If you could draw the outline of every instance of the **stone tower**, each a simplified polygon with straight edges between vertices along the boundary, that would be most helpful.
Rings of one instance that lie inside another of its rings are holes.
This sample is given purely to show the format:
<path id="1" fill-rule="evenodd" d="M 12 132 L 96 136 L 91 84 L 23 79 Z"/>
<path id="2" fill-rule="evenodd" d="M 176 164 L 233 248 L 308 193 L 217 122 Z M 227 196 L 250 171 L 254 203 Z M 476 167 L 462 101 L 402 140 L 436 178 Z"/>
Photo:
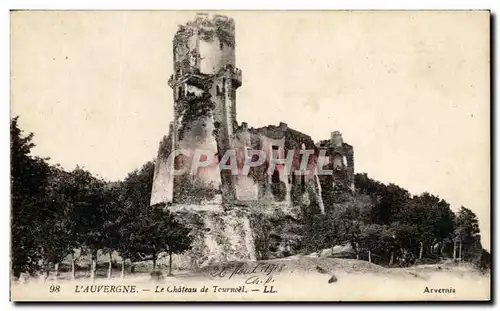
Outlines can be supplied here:
<path id="1" fill-rule="evenodd" d="M 164 157 L 159 154 L 157 166 L 159 174 L 155 174 L 155 183 L 158 189 L 151 199 L 151 204 L 183 202 L 181 195 L 176 195 L 174 190 L 177 185 L 187 190 L 186 183 L 213 190 L 215 198 L 211 200 L 226 202 L 234 199 L 234 187 L 230 170 L 217 170 L 217 163 L 231 145 L 233 132 L 236 125 L 236 90 L 241 84 L 241 71 L 235 67 L 235 30 L 234 21 L 230 18 L 217 15 L 211 17 L 206 14 L 197 14 L 195 20 L 180 26 L 173 40 L 174 73 L 169 80 L 174 96 L 174 117 L 169 137 L 171 150 L 182 149 L 188 152 L 171 164 L 179 168 L 190 169 L 191 160 L 197 150 L 207 150 L 213 153 L 214 159 L 213 165 L 198 169 L 196 175 L 175 176 L 159 172 L 171 172 L 173 167 L 166 169 L 161 167 L 169 165 Z"/>

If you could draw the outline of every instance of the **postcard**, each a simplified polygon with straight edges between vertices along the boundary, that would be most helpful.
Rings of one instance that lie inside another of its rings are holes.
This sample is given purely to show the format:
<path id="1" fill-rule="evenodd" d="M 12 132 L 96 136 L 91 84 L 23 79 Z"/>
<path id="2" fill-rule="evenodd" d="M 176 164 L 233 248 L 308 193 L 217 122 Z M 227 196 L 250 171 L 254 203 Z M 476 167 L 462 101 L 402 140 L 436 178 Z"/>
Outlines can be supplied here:
<path id="1" fill-rule="evenodd" d="M 39 11 L 11 11 L 11 301 L 300 301 L 321 302 L 414 301 L 491 301 L 490 212 L 490 11 Z"/>

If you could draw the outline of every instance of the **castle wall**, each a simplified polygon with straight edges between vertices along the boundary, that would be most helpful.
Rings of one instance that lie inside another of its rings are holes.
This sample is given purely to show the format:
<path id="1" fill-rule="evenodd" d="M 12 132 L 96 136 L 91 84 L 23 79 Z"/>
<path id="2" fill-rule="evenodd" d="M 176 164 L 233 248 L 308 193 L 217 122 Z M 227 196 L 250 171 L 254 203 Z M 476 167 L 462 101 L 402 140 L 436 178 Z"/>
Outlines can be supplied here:
<path id="1" fill-rule="evenodd" d="M 245 157 L 245 149 L 262 150 L 266 155 L 266 161 L 260 166 L 251 170 L 247 176 L 237 176 L 236 191 L 238 200 L 264 200 L 274 202 L 282 202 L 286 204 L 303 204 L 303 196 L 310 197 L 317 203 L 321 205 L 320 191 L 317 178 L 314 174 L 316 166 L 316 154 L 310 154 L 306 168 L 311 173 L 306 175 L 299 175 L 302 158 L 301 149 L 315 150 L 314 143 L 310 137 L 292 129 L 282 122 L 279 126 L 272 126 L 256 129 L 248 129 L 245 122 L 235 132 L 234 147 L 239 151 L 241 166 L 243 165 Z M 268 174 L 269 162 L 274 147 L 277 158 L 285 161 L 291 151 L 293 156 L 287 175 L 284 163 L 276 165 L 277 174 Z"/>
<path id="2" fill-rule="evenodd" d="M 173 180 L 170 169 L 167 162 L 167 158 L 162 155 L 159 155 L 156 160 L 155 167 L 153 182 L 152 194 L 150 204 L 153 205 L 159 204 L 167 202 L 172 202 L 173 198 Z"/>
<path id="3" fill-rule="evenodd" d="M 156 160 L 153 181 L 153 186 L 150 204 L 152 205 L 164 203 L 173 201 L 173 186 L 172 165 L 174 163 L 168 163 L 168 157 L 172 149 L 173 143 L 173 125 L 172 123 L 167 137 L 166 135 L 160 143 L 159 149 Z"/>

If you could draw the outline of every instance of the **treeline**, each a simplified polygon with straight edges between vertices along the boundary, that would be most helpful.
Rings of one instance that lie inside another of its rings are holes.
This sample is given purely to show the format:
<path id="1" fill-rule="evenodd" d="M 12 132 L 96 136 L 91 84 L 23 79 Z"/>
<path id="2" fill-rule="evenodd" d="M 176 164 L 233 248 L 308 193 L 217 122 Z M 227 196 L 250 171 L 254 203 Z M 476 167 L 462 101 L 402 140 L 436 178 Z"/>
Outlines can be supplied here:
<path id="1" fill-rule="evenodd" d="M 122 277 L 124 273 L 124 262 L 126 258 L 132 262 L 152 259 L 154 272 L 158 254 L 165 252 L 170 255 L 189 249 L 191 242 L 188 230 L 175 220 L 168 211 L 160 206 L 149 207 L 154 166 L 150 161 L 140 169 L 130 173 L 124 181 L 110 183 L 91 175 L 88 171 L 78 167 L 69 173 L 56 165 L 49 165 L 46 159 L 31 155 L 31 149 L 35 146 L 33 142 L 33 134 L 24 135 L 18 124 L 18 117 L 11 121 L 11 256 L 12 272 L 15 277 L 19 277 L 22 272 L 31 273 L 44 271 L 48 274 L 50 270 L 54 270 L 57 278 L 59 264 L 72 253 L 72 273 L 75 278 L 76 250 L 91 257 L 91 279 L 95 278 L 96 273 L 98 249 L 109 255 L 108 279 L 111 275 L 112 263 L 112 252 L 118 252 L 122 258 Z"/>
<path id="2" fill-rule="evenodd" d="M 454 259 L 473 263 L 482 269 L 490 268 L 490 254 L 482 248 L 477 216 L 469 209 L 462 206 L 455 214 L 451 209 L 449 204 L 443 199 L 429 193 L 425 193 L 413 196 L 405 189 L 393 184 L 386 185 L 370 178 L 365 174 L 355 174 L 356 195 L 342 204 L 326 198 L 325 206 L 327 211 L 324 215 L 305 212 L 304 227 L 304 247 L 310 251 L 317 251 L 346 243 L 350 243 L 357 258 L 389 266 L 405 266 L 417 263 L 435 263 L 445 259 Z"/>
<path id="3" fill-rule="evenodd" d="M 91 257 L 90 277 L 95 279 L 98 249 L 109 255 L 108 278 L 112 269 L 112 255 L 115 251 L 122 257 L 121 268 L 123 277 L 125 260 L 132 262 L 152 260 L 154 272 L 159 253 L 175 254 L 188 250 L 192 242 L 189 230 L 180 223 L 162 206 L 149 207 L 155 165 L 149 161 L 139 170 L 131 172 L 122 182 L 107 182 L 78 167 L 69 173 L 56 165 L 48 165 L 48 159 L 33 156 L 30 150 L 34 147 L 33 134 L 25 135 L 18 125 L 18 118 L 13 118 L 11 122 L 11 255 L 12 273 L 17 277 L 24 272 L 30 273 L 55 271 L 56 277 L 61 262 L 71 255 L 71 271 L 75 278 L 77 254 L 85 254 Z M 406 190 L 394 184 L 386 185 L 371 179 L 365 174 L 357 174 L 355 180 L 357 194 L 345 202 L 338 202 L 335 198 L 325 199 L 326 214 L 309 209 L 305 211 L 298 227 L 302 251 L 317 252 L 350 242 L 357 258 L 388 266 L 408 265 L 420 262 L 435 262 L 448 257 L 471 262 L 486 270 L 490 264 L 490 254 L 482 248 L 477 216 L 464 206 L 455 214 L 446 201 L 428 193 L 413 196 Z M 270 243 L 266 238 L 262 249 L 269 249 Z"/>

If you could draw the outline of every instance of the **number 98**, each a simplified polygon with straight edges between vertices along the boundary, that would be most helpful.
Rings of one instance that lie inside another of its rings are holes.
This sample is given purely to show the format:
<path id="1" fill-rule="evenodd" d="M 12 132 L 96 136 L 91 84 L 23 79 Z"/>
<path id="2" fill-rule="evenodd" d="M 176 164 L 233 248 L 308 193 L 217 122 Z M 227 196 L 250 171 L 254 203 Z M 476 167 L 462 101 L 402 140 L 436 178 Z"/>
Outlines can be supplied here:
<path id="1" fill-rule="evenodd" d="M 49 288 L 49 292 L 52 293 L 54 292 L 57 293 L 60 291 L 60 285 L 51 285 Z"/>

